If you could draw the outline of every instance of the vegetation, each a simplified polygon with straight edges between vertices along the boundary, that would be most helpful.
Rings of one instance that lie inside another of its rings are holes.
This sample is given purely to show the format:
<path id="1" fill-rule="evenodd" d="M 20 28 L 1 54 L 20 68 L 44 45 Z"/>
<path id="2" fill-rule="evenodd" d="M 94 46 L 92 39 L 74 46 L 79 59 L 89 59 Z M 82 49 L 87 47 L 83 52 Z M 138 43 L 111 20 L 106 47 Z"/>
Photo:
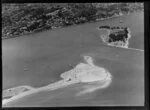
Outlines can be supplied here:
<path id="1" fill-rule="evenodd" d="M 111 42 L 119 41 L 123 41 L 125 44 L 128 37 L 128 33 L 129 33 L 127 28 L 122 29 L 124 30 L 118 30 L 120 31 L 110 33 L 108 42 L 110 43 Z"/>
<path id="2" fill-rule="evenodd" d="M 50 29 L 58 27 L 62 27 L 71 25 L 76 24 L 81 24 L 87 22 L 96 21 L 96 20 L 110 17 L 131 12 L 141 10 L 139 11 L 143 10 L 143 4 L 141 3 L 90 3 L 42 3 L 38 4 L 36 3 L 32 4 L 32 3 L 17 4 L 13 3 L 14 4 L 3 3 L 2 6 L 2 38 L 8 38 L 23 35 L 29 33 L 31 33 Z"/>
<path id="3" fill-rule="evenodd" d="M 128 44 L 129 37 L 132 37 L 130 36 L 130 32 L 129 28 L 125 27 L 118 27 L 112 26 L 114 27 L 106 26 L 101 26 L 98 28 L 102 29 L 106 29 L 108 33 L 108 35 L 102 36 L 103 41 L 109 44 L 116 46 L 123 47 L 127 48 Z"/>

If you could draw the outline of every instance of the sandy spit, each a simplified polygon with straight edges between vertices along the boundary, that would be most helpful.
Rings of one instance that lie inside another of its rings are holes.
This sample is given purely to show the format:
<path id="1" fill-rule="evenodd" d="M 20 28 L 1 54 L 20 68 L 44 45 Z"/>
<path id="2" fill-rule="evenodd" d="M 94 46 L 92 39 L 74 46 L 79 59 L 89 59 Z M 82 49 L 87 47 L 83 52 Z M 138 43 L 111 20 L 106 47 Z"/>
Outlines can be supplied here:
<path id="1" fill-rule="evenodd" d="M 90 91 L 93 91 L 97 89 L 102 88 L 108 87 L 111 81 L 111 75 L 106 69 L 96 66 L 93 61 L 93 58 L 89 56 L 83 56 L 83 57 L 86 62 L 87 63 L 80 63 L 75 67 L 72 69 L 68 71 L 61 74 L 60 77 L 63 79 L 61 80 L 56 82 L 39 88 L 33 88 L 29 86 L 23 86 L 31 89 L 28 89 L 30 90 L 18 94 L 8 99 L 4 99 L 2 102 L 2 105 L 6 104 L 13 101 L 24 97 L 31 94 L 37 93 L 43 91 L 49 91 L 54 90 L 65 87 L 69 85 L 75 84 L 78 83 L 86 83 L 99 82 L 100 84 L 100 86 L 95 88 L 88 88 L 84 91 L 76 95 L 81 95 Z"/>

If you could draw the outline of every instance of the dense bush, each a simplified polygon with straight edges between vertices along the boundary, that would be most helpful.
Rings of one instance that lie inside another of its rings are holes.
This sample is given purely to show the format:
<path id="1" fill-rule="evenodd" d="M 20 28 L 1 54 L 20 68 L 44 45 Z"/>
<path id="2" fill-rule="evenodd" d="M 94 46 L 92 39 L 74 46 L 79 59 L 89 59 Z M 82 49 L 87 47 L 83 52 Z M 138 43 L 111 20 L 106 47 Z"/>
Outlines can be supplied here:
<path id="1" fill-rule="evenodd" d="M 130 4 L 126 3 L 109 3 L 111 4 L 105 3 L 44 3 L 38 4 L 34 3 L 34 4 L 25 3 L 23 4 L 2 4 L 2 38 L 7 38 L 22 35 L 26 33 L 28 33 L 40 31 L 57 27 L 67 26 L 75 24 L 79 24 L 91 21 L 95 21 L 100 18 L 105 18 L 113 16 L 120 13 L 121 12 L 129 12 L 135 10 L 142 10 L 144 5 L 137 3 Z"/>

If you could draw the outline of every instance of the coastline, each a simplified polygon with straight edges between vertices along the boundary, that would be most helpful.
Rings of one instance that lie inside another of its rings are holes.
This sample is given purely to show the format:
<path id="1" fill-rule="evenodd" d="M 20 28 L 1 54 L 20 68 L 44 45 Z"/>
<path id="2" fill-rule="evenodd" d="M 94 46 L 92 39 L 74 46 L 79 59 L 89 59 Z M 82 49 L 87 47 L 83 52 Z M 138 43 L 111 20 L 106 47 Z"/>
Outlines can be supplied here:
<path id="1" fill-rule="evenodd" d="M 54 29 L 67 28 L 73 26 L 83 25 L 87 23 L 92 23 L 96 22 L 94 23 L 98 22 L 111 19 L 114 18 L 121 17 L 122 16 L 129 15 L 135 13 L 139 13 L 142 11 L 135 11 L 136 12 L 121 13 L 123 14 L 115 15 L 110 17 L 102 18 L 98 18 L 94 21 L 89 21 L 84 23 L 78 24 L 74 24 L 67 26 L 51 27 L 53 28 L 51 29 L 47 29 L 39 31 L 33 32 L 27 32 L 24 34 L 14 36 L 8 37 L 1 37 L 1 40 L 4 40 L 18 37 L 23 37 L 29 35 L 36 34 L 42 32 L 56 30 Z"/>
<path id="2" fill-rule="evenodd" d="M 20 93 L 14 96 L 9 99 L 5 99 L 2 101 L 2 105 L 4 105 L 8 103 L 24 97 L 29 95 L 43 91 L 49 91 L 58 89 L 69 86 L 70 85 L 78 83 L 87 83 L 99 82 L 101 86 L 96 88 L 101 88 L 108 87 L 111 81 L 111 74 L 105 69 L 101 67 L 94 65 L 92 57 L 88 56 L 84 56 L 84 61 L 85 59 L 86 63 L 79 63 L 76 67 L 69 71 L 62 73 L 60 77 L 63 79 L 61 80 L 56 82 L 45 86 L 44 87 L 34 88 L 31 89 L 25 92 Z M 96 90 L 98 89 L 95 89 L 92 91 Z M 24 87 L 26 87 L 25 85 Z M 109 84 L 106 84 L 107 83 Z"/>
<path id="3" fill-rule="evenodd" d="M 98 18 L 94 21 L 89 21 L 84 23 L 78 24 L 73 24 L 69 26 L 62 26 L 56 27 L 52 27 L 52 29 L 45 30 L 37 31 L 33 32 L 35 31 L 29 32 L 24 33 L 26 34 L 15 35 L 17 36 L 5 37 L 1 37 L 2 40 L 14 38 L 23 36 L 30 35 L 42 32 L 47 31 L 49 31 L 55 29 L 62 28 L 69 27 L 77 25 L 82 25 L 86 23 L 100 22 L 101 21 L 108 20 L 112 18 L 118 17 L 126 15 L 130 15 L 127 13 L 128 14 L 123 14 L 123 13 L 119 15 L 115 15 L 110 17 L 102 18 Z"/>
<path id="4" fill-rule="evenodd" d="M 122 16 L 126 15 L 130 15 L 128 13 L 126 14 L 121 13 L 117 15 L 116 13 L 114 16 L 104 18 L 100 18 L 96 19 L 96 21 L 100 21 L 107 20 L 113 18 Z"/>

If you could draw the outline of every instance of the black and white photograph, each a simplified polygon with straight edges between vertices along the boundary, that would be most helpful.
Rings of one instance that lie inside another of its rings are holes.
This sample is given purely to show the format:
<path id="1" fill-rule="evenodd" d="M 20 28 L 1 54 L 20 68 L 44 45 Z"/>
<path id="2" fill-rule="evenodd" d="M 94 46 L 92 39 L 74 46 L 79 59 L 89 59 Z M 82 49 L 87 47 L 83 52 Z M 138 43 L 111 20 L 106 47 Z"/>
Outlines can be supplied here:
<path id="1" fill-rule="evenodd" d="M 2 44 L 2 108 L 23 107 L 82 107 L 87 106 L 93 107 L 126 106 L 145 106 L 145 79 L 144 42 L 144 2 L 132 2 L 100 3 L 95 3 L 2 3 L 2 29 L 1 27 L 2 34 L 1 38 Z"/>

